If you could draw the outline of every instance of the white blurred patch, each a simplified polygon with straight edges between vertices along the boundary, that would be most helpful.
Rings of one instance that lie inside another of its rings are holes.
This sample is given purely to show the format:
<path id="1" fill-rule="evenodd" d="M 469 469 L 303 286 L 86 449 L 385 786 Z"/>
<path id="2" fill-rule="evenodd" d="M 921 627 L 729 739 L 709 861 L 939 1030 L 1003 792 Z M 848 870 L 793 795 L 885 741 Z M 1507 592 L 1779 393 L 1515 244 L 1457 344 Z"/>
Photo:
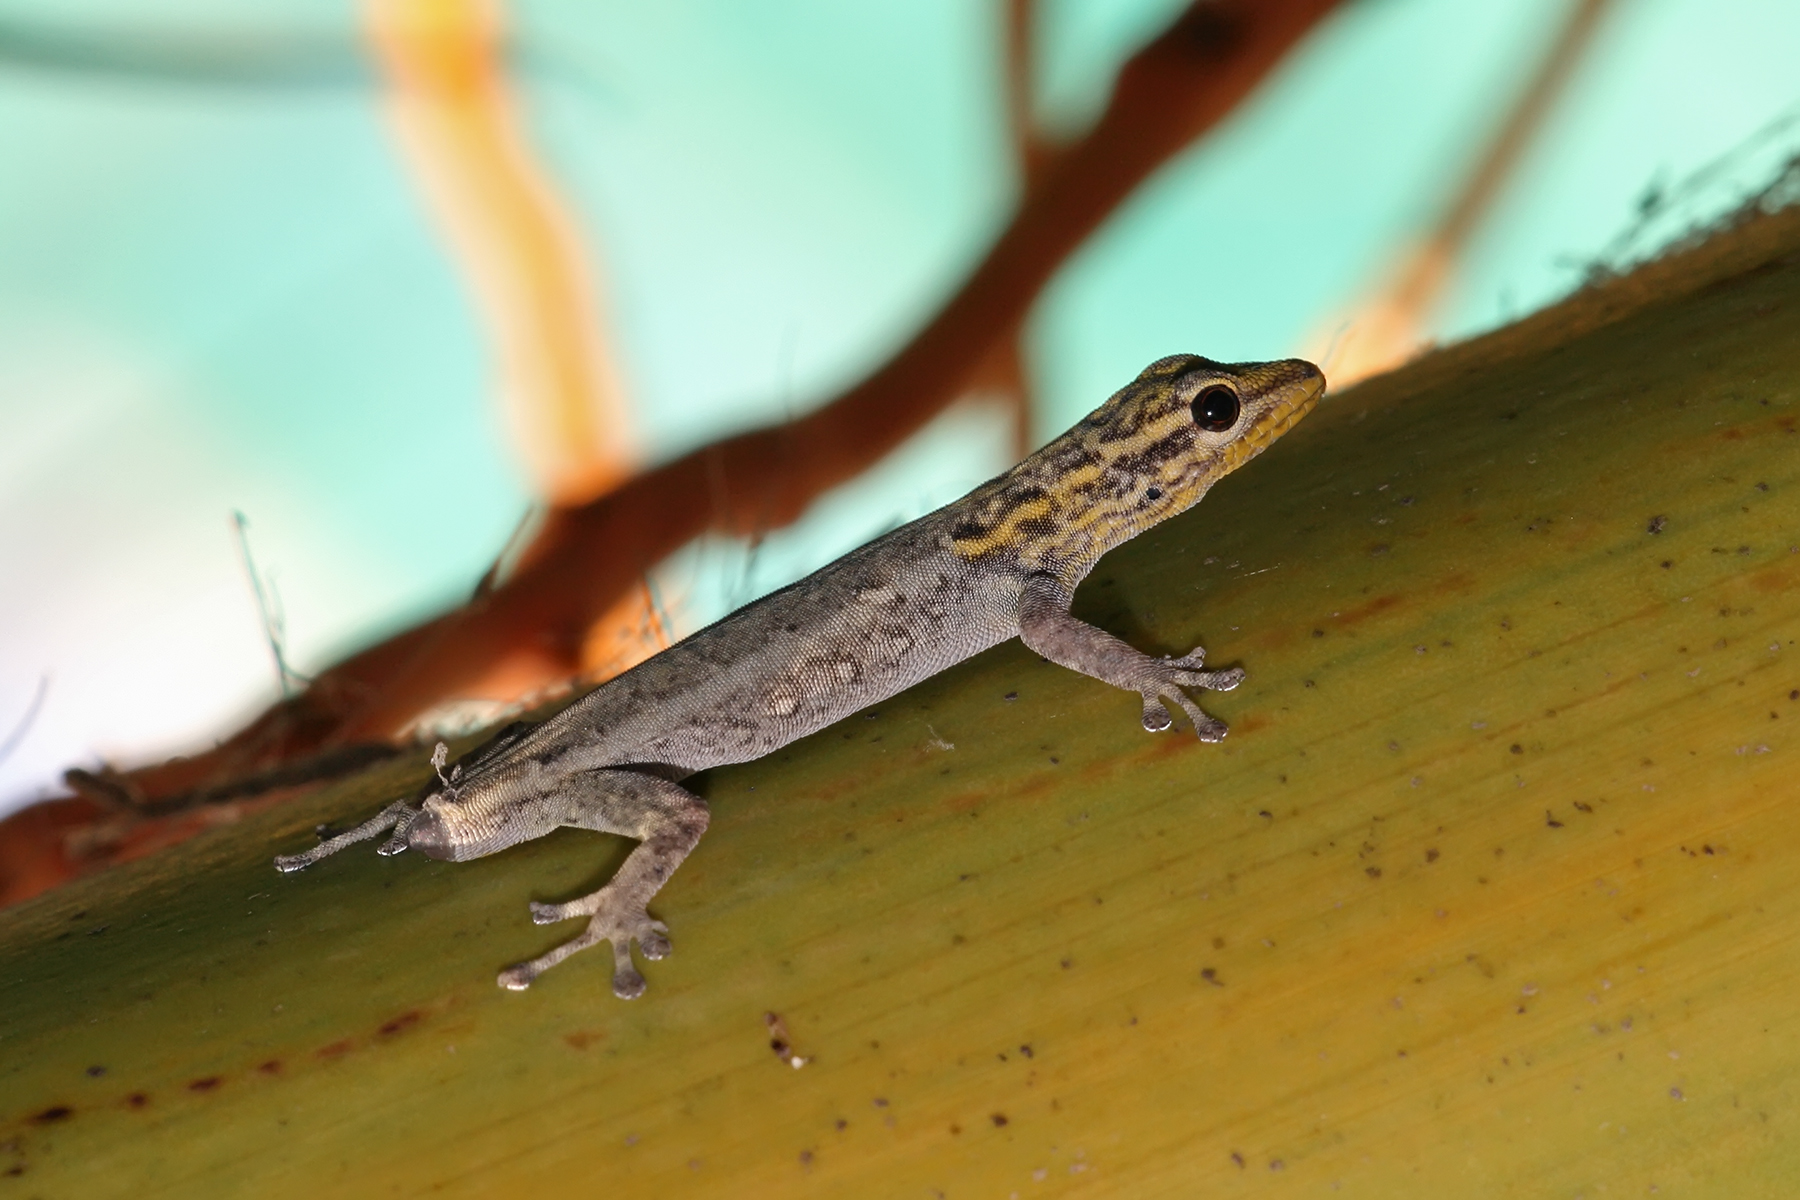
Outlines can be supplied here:
<path id="1" fill-rule="evenodd" d="M 0 814 L 58 790 L 63 769 L 105 760 L 133 764 L 199 745 L 277 694 L 276 675 L 230 525 L 233 505 L 254 511 L 267 486 L 237 470 L 194 423 L 180 397 L 189 382 L 150 355 L 92 328 L 0 307 L 0 479 L 0 746 L 11 741 L 46 678 L 47 689 L 34 718 L 0 764 Z"/>

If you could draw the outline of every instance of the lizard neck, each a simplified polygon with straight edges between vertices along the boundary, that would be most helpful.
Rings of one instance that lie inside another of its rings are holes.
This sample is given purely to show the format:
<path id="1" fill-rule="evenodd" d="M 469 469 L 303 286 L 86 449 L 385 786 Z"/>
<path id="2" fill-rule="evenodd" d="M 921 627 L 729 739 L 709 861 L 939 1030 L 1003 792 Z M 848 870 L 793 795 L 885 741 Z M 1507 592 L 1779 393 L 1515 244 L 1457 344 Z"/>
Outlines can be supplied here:
<path id="1" fill-rule="evenodd" d="M 1204 455 L 1195 455 L 1191 430 L 1172 420 L 1168 430 L 1148 429 L 1133 437 L 1104 436 L 1101 429 L 1084 422 L 957 503 L 950 533 L 957 554 L 972 561 L 1002 555 L 1031 571 L 1048 571 L 1072 586 L 1087 574 L 1107 551 L 1197 502 L 1222 470 L 1210 470 Z"/>

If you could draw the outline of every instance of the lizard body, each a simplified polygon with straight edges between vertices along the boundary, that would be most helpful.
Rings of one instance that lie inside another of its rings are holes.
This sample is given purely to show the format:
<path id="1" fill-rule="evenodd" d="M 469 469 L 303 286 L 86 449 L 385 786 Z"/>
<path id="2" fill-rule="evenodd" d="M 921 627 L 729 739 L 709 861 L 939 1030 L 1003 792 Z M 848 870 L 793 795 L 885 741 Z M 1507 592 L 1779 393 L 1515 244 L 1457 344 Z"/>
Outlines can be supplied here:
<path id="1" fill-rule="evenodd" d="M 732 613 L 592 691 L 543 723 L 513 725 L 444 773 L 444 747 L 434 758 L 439 778 L 419 795 L 302 854 L 276 858 L 280 871 L 297 871 L 349 845 L 393 831 L 380 853 L 417 849 L 433 858 L 464 862 L 569 825 L 634 837 L 641 842 L 606 887 L 567 904 L 530 905 L 540 925 L 585 915 L 588 929 L 545 955 L 501 972 L 500 985 L 520 990 L 569 954 L 606 940 L 613 946 L 615 994 L 632 999 L 645 989 L 629 950 L 634 940 L 651 960 L 669 952 L 666 929 L 645 906 L 705 832 L 709 810 L 678 781 L 701 769 L 758 758 L 1015 635 L 1048 659 L 1142 695 L 1145 728 L 1168 729 L 1170 700 L 1186 711 L 1203 741 L 1218 741 L 1227 730 L 1183 693 L 1183 686 L 1226 691 L 1243 679 L 1242 670 L 1206 671 L 1201 648 L 1179 659 L 1154 659 L 1068 614 L 1073 591 L 1107 550 L 1197 502 L 1214 482 L 1254 456 L 1314 407 L 1325 386 L 1319 370 L 1300 360 L 1230 365 L 1183 354 L 1159 360 L 1073 429 L 971 494 L 861 547 L 809 576 Z"/>

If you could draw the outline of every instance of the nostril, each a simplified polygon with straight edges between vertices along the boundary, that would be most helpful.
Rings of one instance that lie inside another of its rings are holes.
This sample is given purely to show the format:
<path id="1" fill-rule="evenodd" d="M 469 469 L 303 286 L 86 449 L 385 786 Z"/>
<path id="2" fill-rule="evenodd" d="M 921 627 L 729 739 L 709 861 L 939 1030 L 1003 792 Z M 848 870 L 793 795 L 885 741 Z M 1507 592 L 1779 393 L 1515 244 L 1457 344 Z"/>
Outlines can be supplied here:
<path id="1" fill-rule="evenodd" d="M 405 838 L 407 846 L 433 859 L 448 860 L 453 857 L 453 847 L 443 822 L 437 813 L 426 811 L 416 817 L 406 830 Z"/>

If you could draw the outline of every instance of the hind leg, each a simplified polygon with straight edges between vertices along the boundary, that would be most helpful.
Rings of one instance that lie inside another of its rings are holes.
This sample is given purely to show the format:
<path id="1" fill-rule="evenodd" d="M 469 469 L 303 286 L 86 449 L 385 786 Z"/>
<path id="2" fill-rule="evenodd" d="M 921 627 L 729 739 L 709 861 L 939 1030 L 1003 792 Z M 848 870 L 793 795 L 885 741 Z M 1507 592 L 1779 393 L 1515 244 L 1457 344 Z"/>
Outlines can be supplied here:
<path id="1" fill-rule="evenodd" d="M 606 769 L 577 775 L 559 789 L 558 799 L 565 807 L 559 824 L 638 838 L 640 842 L 610 882 L 594 893 L 563 904 L 531 904 L 534 923 L 548 924 L 581 916 L 589 918 L 586 930 L 538 958 L 503 970 L 497 980 L 502 987 L 522 991 L 542 973 L 573 954 L 604 941 L 611 944 L 614 958 L 613 991 L 622 999 L 634 999 L 645 991 L 645 980 L 633 964 L 630 947 L 635 940 L 649 960 L 665 958 L 670 949 L 666 926 L 650 917 L 646 905 L 695 846 L 707 827 L 710 815 L 704 802 L 672 781 L 627 770 Z"/>

